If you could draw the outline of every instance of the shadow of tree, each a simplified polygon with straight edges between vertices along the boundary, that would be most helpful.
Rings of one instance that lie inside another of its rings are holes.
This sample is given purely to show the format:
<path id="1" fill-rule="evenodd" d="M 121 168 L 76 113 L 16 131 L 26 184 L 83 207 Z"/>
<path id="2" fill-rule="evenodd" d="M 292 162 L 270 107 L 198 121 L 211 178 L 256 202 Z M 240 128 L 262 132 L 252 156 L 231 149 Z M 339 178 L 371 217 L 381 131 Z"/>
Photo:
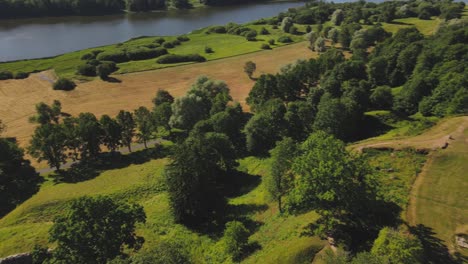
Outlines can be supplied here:
<path id="1" fill-rule="evenodd" d="M 101 153 L 97 158 L 90 160 L 82 160 L 79 162 L 72 165 L 69 169 L 53 173 L 51 176 L 56 183 L 64 182 L 69 183 L 75 183 L 92 179 L 98 176 L 102 172 L 108 170 L 125 168 L 133 164 L 142 164 L 151 160 L 165 157 L 169 155 L 171 150 L 167 147 L 160 146 L 158 147 L 145 149 L 137 151 L 124 155 L 119 152 L 109 153 L 111 152 Z"/>
<path id="2" fill-rule="evenodd" d="M 257 187 L 261 182 L 261 177 L 258 175 L 253 175 L 243 172 L 239 171 L 235 171 L 226 179 L 224 192 L 226 196 L 230 198 L 240 196 L 248 193 Z"/>
<path id="3" fill-rule="evenodd" d="M 462 256 L 455 256 L 450 255 L 447 247 L 442 240 L 436 237 L 433 229 L 424 225 L 420 224 L 414 227 L 410 227 L 410 231 L 420 239 L 423 245 L 424 251 L 424 263 L 435 264 L 450 264 L 467 263 L 468 259 Z"/>

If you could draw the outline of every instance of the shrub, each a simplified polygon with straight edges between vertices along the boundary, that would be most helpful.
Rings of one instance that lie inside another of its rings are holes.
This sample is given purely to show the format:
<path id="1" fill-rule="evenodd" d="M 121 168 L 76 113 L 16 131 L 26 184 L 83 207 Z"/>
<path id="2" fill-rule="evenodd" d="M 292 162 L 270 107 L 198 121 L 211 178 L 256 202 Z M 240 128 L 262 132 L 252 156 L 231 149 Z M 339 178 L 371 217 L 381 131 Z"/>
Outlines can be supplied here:
<path id="1" fill-rule="evenodd" d="M 291 34 L 296 35 L 298 34 L 298 30 L 297 27 L 293 26 L 290 27 L 288 32 Z"/>
<path id="2" fill-rule="evenodd" d="M 96 56 L 94 54 L 90 53 L 87 53 L 81 56 L 81 60 L 88 60 L 95 59 Z"/>
<path id="3" fill-rule="evenodd" d="M 135 48 L 127 51 L 127 57 L 131 60 L 142 60 L 154 58 L 164 55 L 168 53 L 166 49 L 162 48 L 151 49 L 143 47 L 138 47 L 140 48 Z"/>
<path id="4" fill-rule="evenodd" d="M 117 63 L 130 61 L 129 60 L 129 58 L 127 56 L 125 51 L 121 50 L 115 50 L 111 51 L 108 51 L 100 53 L 97 57 L 98 60 L 103 61 L 113 61 Z"/>
<path id="5" fill-rule="evenodd" d="M 210 47 L 206 46 L 205 49 L 205 53 L 214 53 L 213 49 Z"/>
<path id="6" fill-rule="evenodd" d="M 29 73 L 21 72 L 17 72 L 15 75 L 15 79 L 25 79 L 29 77 Z"/>
<path id="7" fill-rule="evenodd" d="M 190 40 L 190 38 L 186 36 L 178 36 L 177 39 L 178 40 L 182 42 L 185 42 Z"/>
<path id="8" fill-rule="evenodd" d="M 13 78 L 13 74 L 9 71 L 1 71 L 0 74 L 0 80 L 14 79 Z"/>
<path id="9" fill-rule="evenodd" d="M 263 43 L 261 46 L 262 49 L 271 49 L 271 47 L 267 44 Z"/>
<path id="10" fill-rule="evenodd" d="M 307 25 L 306 29 L 306 33 L 310 33 L 312 31 L 312 27 L 309 25 Z"/>
<path id="11" fill-rule="evenodd" d="M 87 60 L 87 64 L 94 66 L 98 66 L 101 62 L 99 60 L 93 59 L 88 61 Z"/>
<path id="12" fill-rule="evenodd" d="M 273 25 L 272 28 L 274 29 L 278 29 L 278 25 Z"/>
<path id="13" fill-rule="evenodd" d="M 174 40 L 171 42 L 174 46 L 181 45 L 181 42 L 178 40 Z"/>
<path id="14" fill-rule="evenodd" d="M 222 240 L 221 240 L 224 247 L 225 254 L 231 255 L 234 261 L 239 261 L 246 248 L 248 244 L 248 239 L 250 234 L 249 230 L 245 227 L 243 223 L 238 221 L 232 221 L 227 223 Z"/>
<path id="15" fill-rule="evenodd" d="M 165 42 L 163 45 L 163 47 L 167 49 L 174 48 L 174 44 L 171 42 Z"/>
<path id="16" fill-rule="evenodd" d="M 226 28 L 223 26 L 214 26 L 210 28 L 209 31 L 209 32 L 214 33 L 218 33 L 222 34 L 227 32 Z"/>
<path id="17" fill-rule="evenodd" d="M 206 61 L 206 58 L 198 54 L 179 55 L 175 54 L 167 54 L 157 59 L 157 63 L 164 64 L 176 63 L 187 62 L 202 62 Z"/>
<path id="18" fill-rule="evenodd" d="M 257 32 L 253 30 L 248 32 L 245 35 L 246 39 L 249 41 L 254 41 L 256 40 Z"/>
<path id="19" fill-rule="evenodd" d="M 77 68 L 77 74 L 79 74 L 85 76 L 96 76 L 96 67 L 92 65 L 88 64 L 82 64 L 84 65 L 79 65 Z"/>
<path id="20" fill-rule="evenodd" d="M 273 39 L 271 39 L 267 42 L 271 45 L 275 45 L 275 40 Z"/>
<path id="21" fill-rule="evenodd" d="M 115 63 L 113 62 L 102 62 L 101 64 L 96 67 L 96 72 L 99 77 L 104 80 L 107 79 L 110 74 L 118 69 Z"/>
<path id="22" fill-rule="evenodd" d="M 260 31 L 260 34 L 263 35 L 268 35 L 269 33 L 269 32 L 266 28 L 262 27 Z"/>
<path id="23" fill-rule="evenodd" d="M 154 49 L 160 47 L 160 45 L 158 44 L 149 44 L 147 45 L 143 46 L 149 48 L 151 49 Z"/>
<path id="24" fill-rule="evenodd" d="M 153 42 L 160 44 L 164 43 L 165 41 L 165 39 L 160 37 L 160 38 L 155 39 L 155 41 Z"/>
<path id="25" fill-rule="evenodd" d="M 68 91 L 73 90 L 76 86 L 76 84 L 72 81 L 68 79 L 64 78 L 59 78 L 53 85 L 53 89 L 56 90 L 61 90 Z"/>
<path id="26" fill-rule="evenodd" d="M 91 52 L 95 57 L 99 54 L 105 51 L 103 50 L 95 50 L 91 51 Z"/>
<path id="27" fill-rule="evenodd" d="M 288 36 L 283 36 L 279 37 L 277 41 L 281 43 L 289 43 L 293 42 L 291 38 Z"/>

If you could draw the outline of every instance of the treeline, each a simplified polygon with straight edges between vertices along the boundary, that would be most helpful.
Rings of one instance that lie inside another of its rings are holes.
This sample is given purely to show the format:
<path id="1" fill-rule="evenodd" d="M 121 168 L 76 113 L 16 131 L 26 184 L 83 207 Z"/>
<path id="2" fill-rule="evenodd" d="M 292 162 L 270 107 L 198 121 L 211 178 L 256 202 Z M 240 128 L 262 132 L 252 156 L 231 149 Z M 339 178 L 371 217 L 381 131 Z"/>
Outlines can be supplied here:
<path id="1" fill-rule="evenodd" d="M 169 7 L 180 9 L 192 8 L 192 4 L 187 0 L 115 0 L 111 1 L 103 0 L 30 0 L 0 0 L 0 19 L 24 17 L 58 16 L 79 15 L 95 15 L 121 13 L 125 11 L 138 12 L 142 12 L 156 10 L 163 10 Z M 200 3 L 207 5 L 216 5 L 239 4 L 239 1 L 227 0 L 200 0 Z M 252 2 L 252 0 L 244 0 L 242 3 Z M 257 0 L 257 2 L 262 0 Z"/>

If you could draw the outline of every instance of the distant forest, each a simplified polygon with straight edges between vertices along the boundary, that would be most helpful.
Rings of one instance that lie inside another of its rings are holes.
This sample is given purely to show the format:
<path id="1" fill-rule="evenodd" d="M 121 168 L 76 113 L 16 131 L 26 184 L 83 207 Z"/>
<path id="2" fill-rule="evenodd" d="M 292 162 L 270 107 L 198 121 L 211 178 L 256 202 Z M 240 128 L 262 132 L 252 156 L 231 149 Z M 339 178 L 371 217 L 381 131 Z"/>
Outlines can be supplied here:
<path id="1" fill-rule="evenodd" d="M 191 8 L 192 6 L 189 0 L 114 0 L 110 1 L 106 0 L 0 0 L 0 19 L 24 17 L 56 16 L 77 15 L 92 15 L 118 13 L 126 11 L 135 12 L 140 12 L 165 9 L 169 7 L 179 8 L 177 9 Z M 261 0 L 199 0 L 201 4 L 210 5 L 221 5 L 245 2 L 263 1 Z"/>

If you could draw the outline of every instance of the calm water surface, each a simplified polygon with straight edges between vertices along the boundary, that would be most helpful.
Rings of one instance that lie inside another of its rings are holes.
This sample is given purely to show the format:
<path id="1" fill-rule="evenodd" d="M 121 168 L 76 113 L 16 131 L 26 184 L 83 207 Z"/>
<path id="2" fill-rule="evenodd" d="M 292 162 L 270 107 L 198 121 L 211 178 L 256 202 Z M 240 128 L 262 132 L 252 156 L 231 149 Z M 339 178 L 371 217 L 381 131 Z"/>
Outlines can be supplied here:
<path id="1" fill-rule="evenodd" d="M 122 42 L 134 37 L 143 36 L 166 35 L 175 35 L 184 34 L 200 28 L 212 25 L 221 25 L 229 22 L 244 23 L 264 17 L 273 16 L 289 8 L 301 6 L 302 2 L 272 2 L 237 6 L 217 7 L 211 7 L 189 10 L 182 10 L 166 12 L 164 11 L 158 12 L 91 17 L 65 17 L 10 20 L 0 20 L 0 61 L 6 61 L 47 57 L 87 48 Z"/>

